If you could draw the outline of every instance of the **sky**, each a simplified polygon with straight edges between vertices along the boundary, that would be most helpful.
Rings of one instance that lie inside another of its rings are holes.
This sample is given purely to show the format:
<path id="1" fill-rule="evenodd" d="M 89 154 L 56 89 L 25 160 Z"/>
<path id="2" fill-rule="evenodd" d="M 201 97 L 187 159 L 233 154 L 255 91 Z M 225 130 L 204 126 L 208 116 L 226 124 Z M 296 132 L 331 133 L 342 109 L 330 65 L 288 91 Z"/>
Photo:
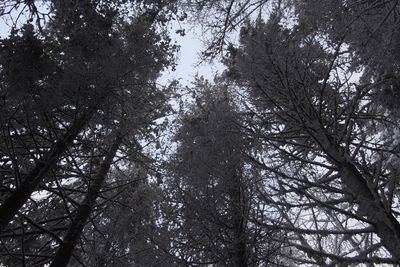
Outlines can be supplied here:
<path id="1" fill-rule="evenodd" d="M 211 63 L 209 62 L 200 63 L 200 56 L 201 52 L 204 48 L 202 41 L 201 30 L 199 26 L 195 27 L 188 25 L 182 25 L 186 30 L 185 36 L 181 36 L 174 32 L 180 27 L 173 23 L 170 27 L 171 35 L 172 39 L 180 46 L 180 50 L 178 54 L 177 66 L 175 71 L 168 70 L 164 72 L 159 82 L 162 84 L 176 78 L 184 86 L 190 86 L 191 82 L 193 81 L 196 74 L 212 81 L 216 73 L 221 73 L 224 68 L 223 64 L 216 61 Z"/>

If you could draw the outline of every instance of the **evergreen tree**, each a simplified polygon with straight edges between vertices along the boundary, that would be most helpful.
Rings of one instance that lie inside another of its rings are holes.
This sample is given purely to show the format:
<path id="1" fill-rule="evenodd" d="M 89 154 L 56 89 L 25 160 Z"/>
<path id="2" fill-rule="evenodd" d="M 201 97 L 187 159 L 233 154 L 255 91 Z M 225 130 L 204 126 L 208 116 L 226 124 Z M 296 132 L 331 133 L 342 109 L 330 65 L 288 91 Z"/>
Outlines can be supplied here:
<path id="1" fill-rule="evenodd" d="M 241 115 L 235 108 L 235 104 L 225 84 L 219 84 L 212 86 L 204 81 L 199 81 L 194 90 L 197 95 L 191 108 L 181 116 L 181 125 L 175 137 L 178 144 L 177 150 L 168 163 L 171 177 L 167 182 L 168 193 L 167 198 L 171 202 L 172 208 L 167 221 L 175 236 L 170 254 L 178 256 L 178 262 L 189 264 L 205 264 L 239 266 L 257 266 L 262 263 L 273 261 L 278 245 L 271 237 L 278 234 L 263 230 L 255 224 L 253 218 L 258 211 L 257 202 L 258 198 L 256 189 L 258 185 L 256 171 L 246 158 L 246 152 L 251 150 L 251 141 L 241 127 Z"/>

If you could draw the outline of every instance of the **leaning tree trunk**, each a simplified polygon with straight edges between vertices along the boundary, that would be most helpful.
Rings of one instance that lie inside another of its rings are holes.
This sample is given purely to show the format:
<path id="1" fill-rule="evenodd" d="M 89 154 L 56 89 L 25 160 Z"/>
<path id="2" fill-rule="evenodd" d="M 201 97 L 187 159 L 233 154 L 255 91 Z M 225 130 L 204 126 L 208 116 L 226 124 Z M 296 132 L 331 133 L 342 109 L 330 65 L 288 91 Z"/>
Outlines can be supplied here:
<path id="1" fill-rule="evenodd" d="M 83 114 L 78 120 L 76 120 L 63 136 L 59 139 L 48 153 L 40 160 L 36 164 L 32 170 L 28 174 L 23 177 L 20 185 L 0 207 L 0 233 L 4 230 L 24 204 L 25 204 L 33 192 L 43 180 L 51 168 L 55 166 L 64 152 L 65 152 L 92 117 L 97 110 L 100 100 Z"/>
<path id="2" fill-rule="evenodd" d="M 377 192 L 372 187 L 362 175 L 353 162 L 349 161 L 341 151 L 344 150 L 339 145 L 333 144 L 327 133 L 322 129 L 315 129 L 315 127 L 310 127 L 313 131 L 315 133 L 314 138 L 329 157 L 338 170 L 343 183 L 353 196 L 359 206 L 358 210 L 360 215 L 366 217 L 369 222 L 374 226 L 376 234 L 379 236 L 384 246 L 392 255 L 394 257 L 400 261 L 400 223 L 387 208 L 386 208 Z"/>
<path id="3" fill-rule="evenodd" d="M 109 170 L 118 149 L 122 141 L 122 137 L 118 136 L 112 145 L 99 168 L 98 172 L 92 182 L 89 186 L 86 196 L 82 203 L 78 208 L 77 213 L 64 238 L 62 243 L 59 247 L 56 253 L 55 257 L 53 261 L 50 265 L 50 267 L 58 267 L 67 266 L 72 254 L 75 247 L 78 242 L 81 235 L 84 227 L 89 218 L 91 212 L 98 196 L 101 188 Z"/>
<path id="4" fill-rule="evenodd" d="M 369 183 L 357 168 L 355 164 L 343 153 L 346 150 L 332 140 L 336 140 L 329 134 L 321 123 L 322 120 L 313 113 L 307 113 L 314 108 L 305 101 L 297 101 L 293 104 L 297 112 L 303 120 L 302 125 L 313 139 L 316 144 L 321 148 L 338 170 L 342 182 L 353 197 L 358 205 L 359 216 L 364 216 L 371 224 L 374 228 L 376 233 L 381 240 L 383 245 L 391 254 L 395 258 L 400 261 L 400 223 L 384 205 L 381 198 L 378 193 Z M 295 95 L 293 98 L 297 99 Z"/>

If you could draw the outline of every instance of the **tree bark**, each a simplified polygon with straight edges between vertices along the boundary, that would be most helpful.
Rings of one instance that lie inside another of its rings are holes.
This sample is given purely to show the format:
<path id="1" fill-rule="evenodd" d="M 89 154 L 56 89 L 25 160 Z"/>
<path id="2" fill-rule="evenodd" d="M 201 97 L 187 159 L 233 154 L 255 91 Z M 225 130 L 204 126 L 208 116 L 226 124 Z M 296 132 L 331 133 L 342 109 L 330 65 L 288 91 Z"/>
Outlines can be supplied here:
<path id="1" fill-rule="evenodd" d="M 93 181 L 89 186 L 86 196 L 82 203 L 77 210 L 77 214 L 73 220 L 62 243 L 59 247 L 56 253 L 55 257 L 53 261 L 50 265 L 50 267 L 58 267 L 67 266 L 68 263 L 83 231 L 83 229 L 90 215 L 105 179 L 113 161 L 113 159 L 122 141 L 122 137 L 118 136 L 112 145 L 105 158 L 99 168 L 99 170 L 95 177 Z"/>
<path id="2" fill-rule="evenodd" d="M 67 131 L 55 144 L 52 148 L 41 160 L 37 162 L 35 166 L 28 174 L 23 177 L 20 185 L 0 207 L 0 234 L 12 220 L 17 213 L 27 201 L 33 192 L 43 180 L 51 168 L 59 161 L 61 156 L 72 143 L 80 132 L 84 129 L 85 126 L 99 107 L 96 105 L 87 110 L 79 119 L 75 121 L 71 127 Z"/>

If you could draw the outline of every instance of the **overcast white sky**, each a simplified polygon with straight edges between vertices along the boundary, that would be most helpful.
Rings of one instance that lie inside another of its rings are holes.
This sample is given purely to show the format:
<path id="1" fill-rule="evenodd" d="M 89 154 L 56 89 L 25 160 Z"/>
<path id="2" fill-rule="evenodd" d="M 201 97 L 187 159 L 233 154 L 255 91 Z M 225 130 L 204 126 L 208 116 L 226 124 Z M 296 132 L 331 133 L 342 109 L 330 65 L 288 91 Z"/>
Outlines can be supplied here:
<path id="1" fill-rule="evenodd" d="M 178 64 L 175 72 L 169 71 L 164 72 L 160 80 L 160 83 L 164 83 L 170 79 L 178 79 L 183 86 L 189 85 L 194 79 L 194 77 L 197 73 L 205 78 L 209 80 L 213 80 L 215 74 L 223 72 L 224 65 L 216 61 L 212 64 L 207 62 L 200 65 L 200 54 L 203 48 L 201 34 L 201 30 L 198 28 L 190 28 L 190 25 L 182 25 L 186 30 L 186 36 L 181 36 L 175 32 L 179 27 L 172 25 L 171 28 L 171 36 L 181 47 L 178 56 Z"/>

